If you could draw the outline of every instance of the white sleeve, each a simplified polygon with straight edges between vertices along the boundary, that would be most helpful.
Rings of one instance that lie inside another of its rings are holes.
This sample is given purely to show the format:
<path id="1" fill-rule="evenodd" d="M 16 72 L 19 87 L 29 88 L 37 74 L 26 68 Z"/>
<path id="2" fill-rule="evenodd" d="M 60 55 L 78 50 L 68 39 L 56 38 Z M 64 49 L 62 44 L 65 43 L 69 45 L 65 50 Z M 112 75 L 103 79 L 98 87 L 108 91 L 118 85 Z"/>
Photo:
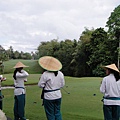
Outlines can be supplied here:
<path id="1" fill-rule="evenodd" d="M 44 77 L 44 73 L 43 73 L 40 78 L 39 83 L 38 81 L 38 86 L 41 88 L 45 87 L 45 82 Z"/>
<path id="2" fill-rule="evenodd" d="M 24 78 L 29 76 L 29 74 L 24 70 L 22 70 L 21 73 L 19 72 L 16 73 L 16 77 L 20 78 Z"/>
<path id="3" fill-rule="evenodd" d="M 106 90 L 106 82 L 105 78 L 103 78 L 100 88 L 100 92 L 104 94 Z"/>
<path id="4" fill-rule="evenodd" d="M 61 73 L 61 88 L 65 85 L 65 81 L 63 73 Z"/>
<path id="5" fill-rule="evenodd" d="M 120 93 L 120 80 L 119 80 L 116 82 L 117 86 L 117 87 Z"/>

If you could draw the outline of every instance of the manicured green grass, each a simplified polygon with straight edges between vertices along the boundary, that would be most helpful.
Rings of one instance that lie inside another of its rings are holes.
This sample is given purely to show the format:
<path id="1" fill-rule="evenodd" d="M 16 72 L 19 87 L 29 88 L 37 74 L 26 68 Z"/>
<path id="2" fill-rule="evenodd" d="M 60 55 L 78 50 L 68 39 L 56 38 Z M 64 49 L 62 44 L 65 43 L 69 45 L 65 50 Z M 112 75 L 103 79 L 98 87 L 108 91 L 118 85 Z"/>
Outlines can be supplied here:
<path id="1" fill-rule="evenodd" d="M 85 77 L 81 78 L 69 77 L 65 77 L 66 84 L 64 87 L 64 89 L 71 93 L 69 94 L 68 94 L 62 89 L 61 89 L 63 97 L 62 100 L 61 113 L 62 111 L 63 120 L 103 120 L 102 105 L 102 104 L 101 100 L 103 95 L 99 92 L 100 83 L 102 79 L 103 78 L 93 77 Z M 32 85 L 34 86 L 26 86 L 26 107 L 25 109 L 26 113 L 26 117 L 30 119 L 31 120 L 46 120 L 46 118 L 43 106 L 41 106 L 42 102 L 41 98 L 40 100 L 41 89 L 36 85 Z M 3 93 L 5 97 L 3 101 L 3 110 L 6 114 L 8 116 L 12 118 L 13 120 L 13 113 L 14 97 L 14 93 L 13 95 L 14 89 L 5 89 L 1 91 Z M 30 76 L 28 79 L 28 84 L 38 83 L 40 75 L 38 74 L 30 74 Z M 12 75 L 13 74 L 6 74 L 7 78 L 7 81 L 1 84 L 4 85 L 13 84 Z"/>
<path id="2" fill-rule="evenodd" d="M 31 74 L 35 74 L 38 73 L 38 74 L 42 72 L 43 71 L 38 63 L 38 60 L 24 60 L 20 59 L 22 60 L 19 59 L 17 60 L 13 60 L 5 61 L 4 64 L 4 73 L 6 74 L 13 73 L 14 69 L 13 68 L 16 64 L 16 63 L 20 61 L 21 62 L 27 66 L 28 66 L 30 67 L 24 68 L 24 69 Z"/>

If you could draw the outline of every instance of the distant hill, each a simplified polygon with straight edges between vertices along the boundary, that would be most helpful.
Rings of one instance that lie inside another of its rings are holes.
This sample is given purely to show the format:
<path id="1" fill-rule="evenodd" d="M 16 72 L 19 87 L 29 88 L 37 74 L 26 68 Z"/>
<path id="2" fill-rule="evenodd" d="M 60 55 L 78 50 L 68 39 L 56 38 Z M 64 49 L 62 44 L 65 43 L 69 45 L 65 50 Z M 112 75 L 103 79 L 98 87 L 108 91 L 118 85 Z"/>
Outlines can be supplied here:
<path id="1" fill-rule="evenodd" d="M 39 60 L 28 60 L 16 59 L 18 60 L 13 60 L 5 61 L 4 64 L 4 74 L 6 74 L 13 73 L 14 69 L 13 67 L 17 64 L 16 63 L 20 61 L 27 66 L 30 66 L 25 68 L 24 69 L 28 72 L 30 73 L 28 74 L 38 74 L 39 72 L 39 74 L 43 72 L 43 69 L 39 66 L 38 61 Z"/>

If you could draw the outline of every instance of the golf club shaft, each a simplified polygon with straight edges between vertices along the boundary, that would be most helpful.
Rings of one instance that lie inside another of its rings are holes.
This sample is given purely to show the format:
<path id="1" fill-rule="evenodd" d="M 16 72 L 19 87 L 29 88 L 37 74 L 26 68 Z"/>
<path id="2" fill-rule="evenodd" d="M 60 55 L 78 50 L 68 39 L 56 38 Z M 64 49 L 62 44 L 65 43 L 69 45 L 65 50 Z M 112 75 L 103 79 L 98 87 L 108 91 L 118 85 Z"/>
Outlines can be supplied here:
<path id="1" fill-rule="evenodd" d="M 62 89 L 68 94 L 70 94 L 68 91 L 63 88 Z"/>

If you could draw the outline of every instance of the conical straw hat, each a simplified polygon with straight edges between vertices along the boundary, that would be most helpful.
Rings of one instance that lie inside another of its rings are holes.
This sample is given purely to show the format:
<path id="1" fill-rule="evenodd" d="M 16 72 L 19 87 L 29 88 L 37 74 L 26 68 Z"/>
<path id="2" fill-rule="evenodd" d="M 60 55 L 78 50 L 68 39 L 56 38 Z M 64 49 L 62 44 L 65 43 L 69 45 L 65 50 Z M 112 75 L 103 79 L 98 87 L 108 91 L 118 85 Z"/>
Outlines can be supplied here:
<path id="1" fill-rule="evenodd" d="M 103 66 L 103 68 L 108 68 L 118 72 L 120 72 L 116 66 L 115 64 L 109 64 L 111 65 Z"/>
<path id="2" fill-rule="evenodd" d="M 60 61 L 57 59 L 53 57 L 49 56 L 43 56 L 45 57 L 41 57 L 38 62 L 39 62 L 40 66 L 44 69 L 50 71 L 57 71 L 61 69 L 62 69 L 62 65 Z"/>
<path id="3" fill-rule="evenodd" d="M 7 120 L 7 117 L 6 117 L 4 112 L 1 110 L 0 111 L 0 120 Z"/>
<path id="4" fill-rule="evenodd" d="M 21 62 L 18 62 L 13 68 L 17 68 L 26 67 L 30 67 L 25 65 Z"/>

